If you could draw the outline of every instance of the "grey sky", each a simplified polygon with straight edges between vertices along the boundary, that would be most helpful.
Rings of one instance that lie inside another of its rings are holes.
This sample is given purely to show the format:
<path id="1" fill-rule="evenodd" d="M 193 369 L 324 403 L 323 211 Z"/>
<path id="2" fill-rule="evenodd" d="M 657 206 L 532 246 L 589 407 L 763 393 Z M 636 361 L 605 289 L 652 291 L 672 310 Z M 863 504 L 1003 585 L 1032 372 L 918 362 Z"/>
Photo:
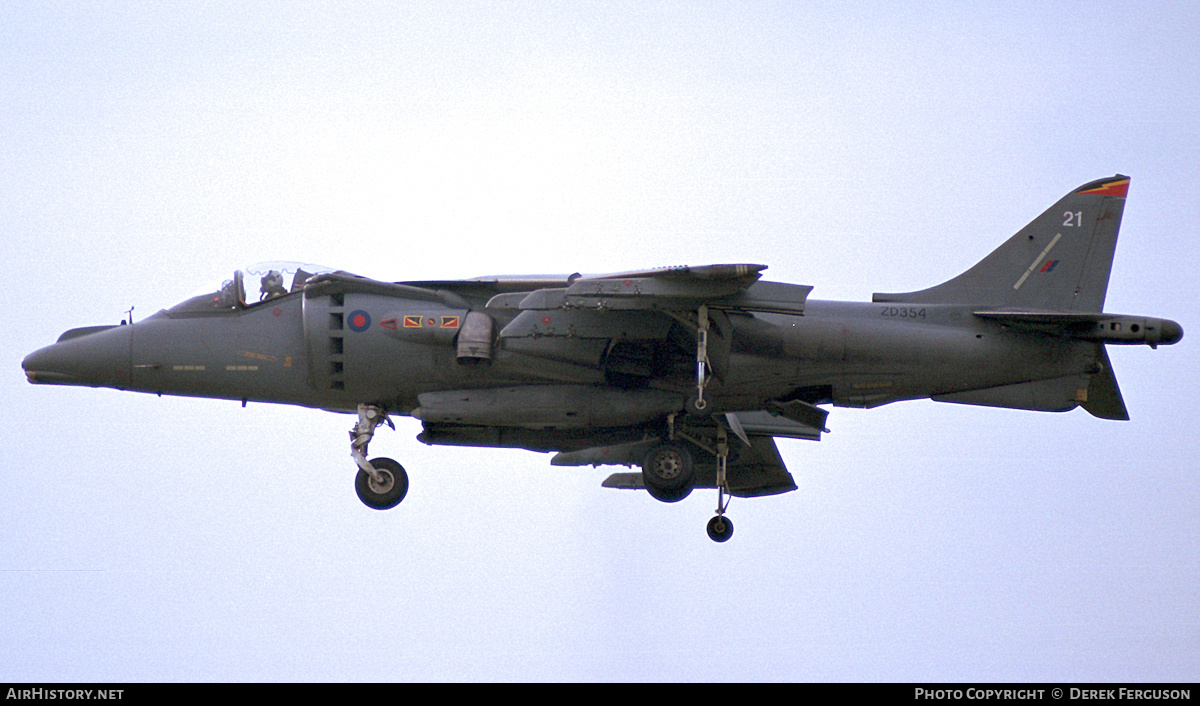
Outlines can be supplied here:
<path id="1" fill-rule="evenodd" d="M 8 3 L 0 7 L 0 212 L 7 275 L 0 488 L 0 681 L 175 680 L 1194 680 L 1200 672 L 1200 457 L 1196 449 L 1200 158 L 1200 8 L 1194 3 L 999 3 L 985 9 L 958 3 L 216 3 Z M 736 537 L 716 546 L 703 533 L 716 494 L 698 491 L 677 506 L 599 486 L 609 469 L 551 468 L 547 454 L 421 446 L 411 419 L 377 435 L 371 451 L 401 460 L 413 485 L 399 509 L 372 513 L 356 499 L 347 439 L 352 417 L 300 409 L 27 385 L 18 362 L 68 328 L 144 317 L 252 261 L 302 259 L 389 280 L 469 277 L 488 273 L 599 272 L 678 264 L 764 262 L 768 279 L 814 285 L 813 298 L 868 300 L 872 292 L 922 289 L 961 272 L 1075 186 L 1119 172 L 1132 177 L 1106 310 L 1177 319 L 1189 335 L 1175 348 L 1109 348 L 1132 421 L 910 402 L 868 411 L 834 408 L 825 441 L 779 443 L 800 491 L 731 505 Z"/>

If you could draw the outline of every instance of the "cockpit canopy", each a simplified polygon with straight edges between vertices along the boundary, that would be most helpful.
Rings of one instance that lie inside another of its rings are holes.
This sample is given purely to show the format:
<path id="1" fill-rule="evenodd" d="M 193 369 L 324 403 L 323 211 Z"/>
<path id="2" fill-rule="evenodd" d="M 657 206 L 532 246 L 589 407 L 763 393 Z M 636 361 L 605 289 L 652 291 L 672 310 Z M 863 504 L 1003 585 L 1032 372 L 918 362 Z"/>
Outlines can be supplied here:
<path id="1" fill-rule="evenodd" d="M 312 264 L 283 261 L 268 261 L 255 264 L 235 271 L 232 278 L 224 280 L 219 286 L 205 288 L 168 310 L 170 314 L 183 314 L 240 310 L 301 291 L 308 279 L 316 275 L 333 273 L 335 269 Z"/>

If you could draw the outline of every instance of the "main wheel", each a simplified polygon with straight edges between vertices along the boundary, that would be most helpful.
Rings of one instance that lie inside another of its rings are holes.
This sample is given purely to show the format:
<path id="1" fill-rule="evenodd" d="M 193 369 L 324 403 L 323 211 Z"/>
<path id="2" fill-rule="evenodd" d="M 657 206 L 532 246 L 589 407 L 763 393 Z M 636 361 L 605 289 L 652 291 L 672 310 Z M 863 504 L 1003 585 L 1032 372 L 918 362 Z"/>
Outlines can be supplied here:
<path id="1" fill-rule="evenodd" d="M 725 542 L 732 536 L 734 528 L 732 522 L 722 514 L 714 517 L 708 522 L 707 529 L 708 536 L 715 542 Z"/>
<path id="2" fill-rule="evenodd" d="M 654 499 L 664 502 L 678 502 L 690 494 L 692 488 L 693 472 L 692 456 L 684 445 L 674 443 L 665 443 L 654 447 L 647 455 L 643 463 L 643 483 Z"/>
<path id="3" fill-rule="evenodd" d="M 392 509 L 403 500 L 407 492 L 409 483 L 406 472 L 400 464 L 389 458 L 378 458 L 369 461 L 382 478 L 382 482 L 377 482 L 368 474 L 360 469 L 356 477 L 355 485 L 356 491 L 361 501 L 370 508 L 380 510 Z"/>
<path id="4" fill-rule="evenodd" d="M 678 502 L 686 498 L 692 491 L 692 486 L 686 486 L 682 488 L 672 489 L 658 489 L 651 485 L 647 484 L 646 489 L 653 498 L 661 502 L 668 503 L 673 503 Z"/>

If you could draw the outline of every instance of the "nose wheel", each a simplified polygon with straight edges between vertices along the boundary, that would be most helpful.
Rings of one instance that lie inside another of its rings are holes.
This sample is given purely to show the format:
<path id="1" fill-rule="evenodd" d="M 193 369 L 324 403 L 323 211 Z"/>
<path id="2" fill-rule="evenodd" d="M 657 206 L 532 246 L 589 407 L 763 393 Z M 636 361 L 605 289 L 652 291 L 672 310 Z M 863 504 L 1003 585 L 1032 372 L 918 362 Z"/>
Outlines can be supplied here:
<path id="1" fill-rule="evenodd" d="M 389 458 L 376 458 L 369 462 L 377 473 L 374 477 L 360 469 L 356 477 L 355 484 L 357 495 L 364 504 L 373 509 L 384 510 L 393 508 L 403 500 L 407 492 L 409 483 L 407 474 L 399 463 Z"/>
<path id="2" fill-rule="evenodd" d="M 368 447 L 376 428 L 385 423 L 394 430 L 394 426 L 383 408 L 377 405 L 358 404 L 358 421 L 350 433 L 351 443 L 351 455 L 359 469 L 355 481 L 356 494 L 364 504 L 373 509 L 382 510 L 393 508 L 405 498 L 409 484 L 407 474 L 400 464 L 389 458 L 377 458 L 368 461 L 366 457 Z"/>

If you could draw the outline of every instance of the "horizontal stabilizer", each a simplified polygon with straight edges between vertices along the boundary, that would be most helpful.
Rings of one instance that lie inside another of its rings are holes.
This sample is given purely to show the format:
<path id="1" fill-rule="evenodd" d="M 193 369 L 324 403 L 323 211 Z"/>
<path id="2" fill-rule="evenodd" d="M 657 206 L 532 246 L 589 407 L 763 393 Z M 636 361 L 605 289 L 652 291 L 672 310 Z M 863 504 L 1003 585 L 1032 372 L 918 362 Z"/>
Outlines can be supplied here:
<path id="1" fill-rule="evenodd" d="M 1062 312 L 995 310 L 973 311 L 975 316 L 1016 328 L 1063 336 L 1069 338 L 1105 343 L 1134 345 L 1145 344 L 1155 348 L 1159 345 L 1171 345 L 1181 340 L 1183 333 L 1182 327 L 1176 322 L 1158 318 L 1109 314 L 1097 312 Z"/>

